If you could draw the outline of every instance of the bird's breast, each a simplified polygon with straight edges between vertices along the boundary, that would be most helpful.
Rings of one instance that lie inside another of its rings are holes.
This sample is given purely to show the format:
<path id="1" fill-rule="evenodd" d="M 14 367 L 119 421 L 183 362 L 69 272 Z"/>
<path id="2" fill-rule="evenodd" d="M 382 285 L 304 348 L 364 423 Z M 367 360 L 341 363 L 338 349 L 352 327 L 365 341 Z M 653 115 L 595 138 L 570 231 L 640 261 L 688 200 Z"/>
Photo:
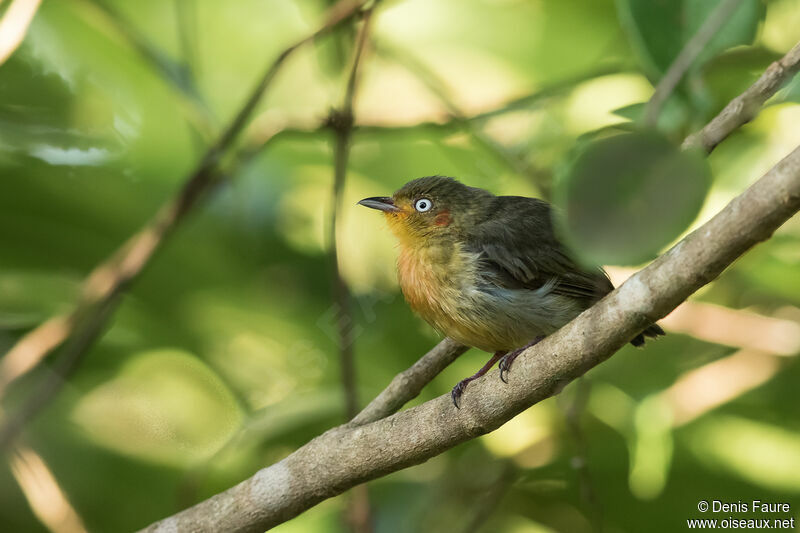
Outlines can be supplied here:
<path id="1" fill-rule="evenodd" d="M 523 346 L 537 336 L 550 334 L 581 311 L 572 299 L 552 293 L 552 285 L 548 284 L 537 290 L 523 289 L 510 289 L 494 286 L 481 274 L 479 256 L 466 251 L 457 243 L 449 248 L 426 247 L 422 248 L 402 247 L 398 262 L 398 277 L 403 294 L 412 309 L 437 330 L 459 342 L 487 351 L 506 351 Z"/>
<path id="2" fill-rule="evenodd" d="M 468 259 L 457 244 L 419 248 L 403 247 L 398 260 L 398 277 L 403 294 L 412 309 L 437 328 L 442 330 L 442 322 L 457 314 L 460 295 L 469 281 L 468 271 L 469 271 Z"/>

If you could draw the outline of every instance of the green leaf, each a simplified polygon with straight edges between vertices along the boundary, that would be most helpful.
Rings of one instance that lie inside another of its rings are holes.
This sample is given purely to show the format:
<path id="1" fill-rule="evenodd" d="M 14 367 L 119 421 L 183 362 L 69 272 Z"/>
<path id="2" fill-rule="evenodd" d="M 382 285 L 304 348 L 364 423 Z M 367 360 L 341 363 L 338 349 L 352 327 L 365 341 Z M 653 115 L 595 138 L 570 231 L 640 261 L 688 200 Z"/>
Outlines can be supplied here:
<path id="1" fill-rule="evenodd" d="M 651 132 L 638 132 L 607 137 L 587 144 L 580 152 L 556 187 L 556 202 L 565 209 L 561 229 L 566 240 L 580 257 L 588 262 L 602 264 L 638 264 L 651 258 L 683 232 L 699 212 L 710 184 L 710 174 L 706 161 L 698 154 L 681 151 L 661 135 Z"/>
<path id="2" fill-rule="evenodd" d="M 651 79 L 658 79 L 667 69 L 691 37 L 697 32 L 709 15 L 722 0 L 617 0 L 617 6 L 621 22 L 626 29 L 630 39 Z M 753 43 L 759 22 L 766 11 L 759 0 L 742 0 L 738 8 L 717 33 L 697 59 L 695 66 L 700 65 L 720 52 L 734 46 Z"/>
<path id="3" fill-rule="evenodd" d="M 685 100 L 678 94 L 673 94 L 665 103 L 659 115 L 657 126 L 659 130 L 668 134 L 677 134 L 683 131 L 689 119 L 690 109 Z M 616 115 L 630 120 L 635 123 L 640 121 L 643 117 L 646 106 L 645 102 L 625 106 L 611 111 Z"/>

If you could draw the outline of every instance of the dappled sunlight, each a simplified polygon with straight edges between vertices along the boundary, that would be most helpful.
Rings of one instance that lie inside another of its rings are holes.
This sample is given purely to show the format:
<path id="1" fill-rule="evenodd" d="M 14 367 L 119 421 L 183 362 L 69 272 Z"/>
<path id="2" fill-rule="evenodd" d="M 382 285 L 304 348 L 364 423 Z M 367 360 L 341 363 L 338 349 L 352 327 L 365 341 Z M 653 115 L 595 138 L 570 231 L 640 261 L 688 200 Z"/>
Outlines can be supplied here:
<path id="1" fill-rule="evenodd" d="M 529 519 L 519 518 L 516 517 L 508 522 L 507 529 L 506 528 L 507 533 L 557 533 L 556 530 Z"/>
<path id="2" fill-rule="evenodd" d="M 800 323 L 766 316 L 747 310 L 735 310 L 723 306 L 697 301 L 688 301 L 678 307 L 660 322 L 664 326 L 670 330 L 689 335 L 708 342 L 760 351 L 770 354 L 785 356 L 794 356 L 800 352 Z"/>
<path id="3" fill-rule="evenodd" d="M 553 460 L 558 450 L 558 445 L 555 441 L 555 426 L 560 415 L 553 400 L 538 404 L 521 413 L 495 431 L 483 436 L 481 440 L 489 451 L 499 457 L 508 457 L 521 467 L 534 468 L 547 464 Z"/>
<path id="4" fill-rule="evenodd" d="M 213 372 L 195 357 L 183 351 L 165 349 L 137 354 L 126 363 L 115 377 L 91 390 L 78 401 L 72 413 L 72 419 L 91 440 L 104 447 L 142 460 L 175 466 L 187 466 L 208 457 L 224 444 L 241 422 L 241 413 L 232 394 Z"/>
<path id="5" fill-rule="evenodd" d="M 572 93 L 566 104 L 566 117 L 568 126 L 572 134 L 578 135 L 610 125 L 625 122 L 623 118 L 612 113 L 616 109 L 648 100 L 653 90 L 651 85 L 644 76 L 637 74 L 619 74 L 601 77 L 578 86 Z"/>
<path id="6" fill-rule="evenodd" d="M 242 294 L 239 306 L 231 307 L 224 295 L 209 291 L 196 295 L 187 302 L 187 314 L 192 317 L 192 323 L 205 339 L 207 350 L 203 355 L 214 363 L 215 367 L 242 392 L 249 402 L 249 407 L 257 409 L 279 402 L 300 389 L 307 389 L 318 384 L 327 368 L 327 357 L 317 344 L 322 333 L 318 328 L 314 319 L 303 327 L 286 316 L 288 309 L 284 306 L 284 314 L 275 313 L 275 306 L 281 306 L 280 302 L 269 299 L 251 299 Z"/>
<path id="7" fill-rule="evenodd" d="M 650 500 L 659 496 L 664 489 L 671 464 L 674 444 L 671 431 L 671 413 L 669 407 L 658 396 L 654 395 L 644 399 L 638 404 L 634 416 L 634 431 L 629 442 L 631 467 L 629 473 L 629 484 L 632 494 L 643 500 Z"/>
<path id="8" fill-rule="evenodd" d="M 800 27 L 800 11 L 796 10 L 797 5 L 795 0 L 771 0 L 769 10 L 767 10 L 766 20 L 761 33 L 760 40 L 765 45 L 777 53 L 783 53 L 783 51 L 792 47 L 797 41 L 797 28 Z"/>
<path id="9" fill-rule="evenodd" d="M 339 245 L 339 261 L 342 274 L 356 292 L 374 290 L 376 286 L 388 288 L 396 286 L 395 264 L 396 244 L 386 225 L 381 213 L 358 206 L 357 202 L 365 197 L 390 195 L 395 191 L 392 187 L 366 178 L 351 171 L 345 189 L 339 217 L 337 241 Z M 329 167 L 317 166 L 313 167 L 307 166 L 299 170 L 300 181 L 289 190 L 283 197 L 279 211 L 279 222 L 281 232 L 292 246 L 307 253 L 324 253 L 327 248 L 328 228 L 330 221 L 330 200 L 332 173 Z"/>
<path id="10" fill-rule="evenodd" d="M 661 393 L 670 406 L 674 425 L 678 426 L 688 423 L 709 411 L 732 400 L 761 385 L 777 374 L 781 367 L 779 359 L 767 353 L 744 349 L 730 356 L 712 362 L 685 373 L 668 389 Z"/>
<path id="11" fill-rule="evenodd" d="M 325 501 L 275 528 L 280 533 L 397 533 L 453 531 L 512 533 L 672 533 L 701 498 L 764 496 L 794 502 L 800 495 L 800 431 L 795 403 L 800 369 L 800 218 L 796 216 L 659 322 L 668 333 L 637 350 L 627 345 L 580 380 L 477 439 L 474 434 L 522 405 L 501 405 L 509 386 L 497 381 L 490 404 L 452 406 L 446 394 L 489 355 L 473 350 L 403 397 L 416 363 L 442 337 L 407 306 L 397 284 L 397 243 L 381 213 L 356 204 L 361 198 L 390 195 L 412 178 L 443 174 L 499 195 L 535 196 L 578 211 L 590 237 L 571 253 L 600 262 L 641 265 L 608 269 L 615 286 L 722 208 L 800 143 L 800 77 L 778 92 L 746 124 L 718 131 L 725 139 L 691 169 L 680 142 L 706 123 L 796 43 L 800 24 L 798 0 L 746 0 L 748 12 L 715 36 L 677 82 L 651 128 L 641 117 L 656 84 L 718 0 L 668 3 L 643 0 L 407 0 L 388 2 L 175 1 L 75 0 L 42 3 L 19 47 L 0 68 L 0 358 L 0 421 L 0 440 L 9 451 L 0 489 L 0 530 L 134 531 L 253 477 L 235 501 L 220 495 L 206 518 L 221 530 L 258 529 L 273 503 L 292 513 Z M 512 224 L 530 221 L 519 213 L 504 213 L 502 223 L 466 248 L 503 251 L 490 286 L 477 289 L 503 297 L 534 286 L 530 278 L 564 276 L 564 257 L 541 246 L 540 226 L 525 227 L 529 238 L 504 247 Z M 586 331 L 581 354 L 536 352 L 543 373 L 559 368 L 569 381 L 600 361 L 597 339 Z M 333 282 L 331 223 L 338 134 L 349 144 L 335 239 L 342 290 Z M 648 287 L 663 311 L 659 294 L 690 287 L 687 279 L 708 281 L 717 270 L 694 271 L 690 257 Z M 341 426 L 354 403 L 361 409 L 390 384 L 386 411 L 399 414 L 361 427 Z M 579 167 L 581 150 L 630 129 L 624 149 Z M 350 528 L 354 482 L 368 497 L 373 531 Z M 449 314 L 463 314 L 469 300 L 449 304 L 420 274 L 414 287 Z M 477 300 L 469 324 L 501 316 Z M 735 225 L 748 240 L 771 217 Z M 584 301 L 583 279 L 558 286 Z M 560 388 L 559 377 L 511 375 Z M 126 243 L 139 233 L 152 255 Z M 441 278 L 458 283 L 462 263 Z M 447 295 L 476 296 L 457 283 Z M 473 239 L 458 221 L 456 238 Z M 476 223 L 495 214 L 476 208 Z M 0 15 L 13 2 L 0 0 Z"/>
<path id="12" fill-rule="evenodd" d="M 12 473 L 23 492 L 33 512 L 46 527 L 53 533 L 83 533 L 87 531 L 80 517 L 72 506 L 51 470 L 39 454 L 29 447 L 23 446 L 18 446 L 10 456 L 10 465 Z"/>
<path id="13" fill-rule="evenodd" d="M 587 407 L 589 411 L 596 418 L 624 435 L 629 434 L 633 428 L 632 422 L 636 408 L 636 401 L 622 390 L 608 383 L 600 382 L 594 382 L 591 389 L 591 393 Z"/>
<path id="14" fill-rule="evenodd" d="M 694 451 L 699 462 L 731 474 L 760 487 L 778 492 L 800 493 L 800 433 L 774 425 L 738 417 L 726 416 L 718 416 L 698 423 L 692 430 L 689 436 L 690 449 Z"/>
<path id="15" fill-rule="evenodd" d="M 360 125 L 411 125 L 427 121 L 444 122 L 447 117 L 447 112 L 443 105 L 429 91 L 424 84 L 400 65 L 376 57 L 372 68 L 366 68 L 363 76 L 362 93 L 356 104 L 356 116 Z M 385 105 L 388 100 L 392 105 Z"/>

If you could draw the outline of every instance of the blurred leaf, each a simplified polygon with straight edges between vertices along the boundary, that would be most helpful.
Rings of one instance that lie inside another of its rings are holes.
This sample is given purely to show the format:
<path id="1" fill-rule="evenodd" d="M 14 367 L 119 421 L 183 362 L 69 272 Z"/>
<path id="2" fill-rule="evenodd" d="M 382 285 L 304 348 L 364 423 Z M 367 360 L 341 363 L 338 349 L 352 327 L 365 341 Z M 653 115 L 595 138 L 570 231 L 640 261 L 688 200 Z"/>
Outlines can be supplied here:
<path id="1" fill-rule="evenodd" d="M 657 79 L 665 72 L 687 42 L 697 32 L 709 15 L 722 0 L 618 0 L 617 5 L 620 18 L 651 79 Z M 759 0 L 742 0 L 739 7 L 706 47 L 696 61 L 696 65 L 700 65 L 718 53 L 733 46 L 751 43 L 755 37 L 758 24 L 765 14 L 765 9 Z"/>
<path id="2" fill-rule="evenodd" d="M 603 264 L 637 264 L 652 258 L 663 247 L 680 235 L 699 212 L 710 184 L 710 174 L 706 162 L 698 155 L 681 151 L 660 135 L 649 132 L 616 135 L 593 142 L 584 147 L 570 166 L 565 177 L 557 182 L 556 201 L 564 208 L 563 233 L 578 254 L 589 262 Z"/>
<path id="3" fill-rule="evenodd" d="M 678 93 L 672 95 L 665 103 L 659 115 L 657 126 L 659 131 L 664 132 L 669 135 L 681 132 L 686 125 L 690 114 L 690 109 Z M 624 118 L 627 118 L 635 123 L 640 121 L 644 114 L 646 103 L 642 102 L 622 107 L 614 110 L 613 113 Z"/>
<path id="4" fill-rule="evenodd" d="M 800 470 L 800 433 L 781 427 L 740 417 L 719 415 L 706 420 L 690 433 L 689 442 L 691 448 L 701 461 L 711 464 L 762 488 L 788 493 L 800 493 L 800 478 L 797 474 Z"/>
<path id="5" fill-rule="evenodd" d="M 772 62 L 780 58 L 781 55 L 760 47 L 747 47 L 728 51 L 711 60 L 704 66 L 702 79 L 710 101 L 712 113 L 716 113 L 757 79 Z"/>
<path id="6" fill-rule="evenodd" d="M 0 330 L 13 330 L 30 328 L 56 314 L 69 310 L 79 294 L 78 281 L 67 276 L 55 274 L 4 270 L 0 275 Z"/>
<path id="7" fill-rule="evenodd" d="M 776 101 L 783 102 L 787 101 L 800 103 L 800 76 L 796 76 L 780 91 L 776 97 Z"/>
<path id="8" fill-rule="evenodd" d="M 119 376 L 98 387 L 81 398 L 74 412 L 74 418 L 95 442 L 116 451 L 146 460 L 172 465 L 186 465 L 209 456 L 227 441 L 240 424 L 241 414 L 232 394 L 212 371 L 192 355 L 181 351 L 164 349 L 140 354 L 125 365 Z"/>
<path id="9" fill-rule="evenodd" d="M 629 443 L 631 450 L 631 469 L 629 475 L 629 482 L 632 492 L 640 499 L 651 500 L 657 497 L 664 489 L 668 477 L 673 449 L 673 442 L 671 428 L 671 413 L 670 406 L 657 395 L 652 395 L 643 400 L 637 407 L 635 415 L 635 432 Z"/>

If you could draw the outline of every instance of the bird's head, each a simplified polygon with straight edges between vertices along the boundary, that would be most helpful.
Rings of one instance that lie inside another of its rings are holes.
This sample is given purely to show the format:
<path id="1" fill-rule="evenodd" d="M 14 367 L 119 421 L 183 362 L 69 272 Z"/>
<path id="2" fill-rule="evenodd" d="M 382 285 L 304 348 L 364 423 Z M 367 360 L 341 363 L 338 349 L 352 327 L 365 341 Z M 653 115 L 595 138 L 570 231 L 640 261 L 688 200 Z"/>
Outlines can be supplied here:
<path id="1" fill-rule="evenodd" d="M 456 239 L 459 234 L 484 218 L 494 197 L 491 193 L 482 189 L 467 186 L 452 178 L 437 176 L 418 178 L 407 183 L 390 197 L 372 197 L 361 200 L 360 204 L 383 212 L 392 231 L 405 246 L 421 246 L 441 239 L 450 240 Z"/>

